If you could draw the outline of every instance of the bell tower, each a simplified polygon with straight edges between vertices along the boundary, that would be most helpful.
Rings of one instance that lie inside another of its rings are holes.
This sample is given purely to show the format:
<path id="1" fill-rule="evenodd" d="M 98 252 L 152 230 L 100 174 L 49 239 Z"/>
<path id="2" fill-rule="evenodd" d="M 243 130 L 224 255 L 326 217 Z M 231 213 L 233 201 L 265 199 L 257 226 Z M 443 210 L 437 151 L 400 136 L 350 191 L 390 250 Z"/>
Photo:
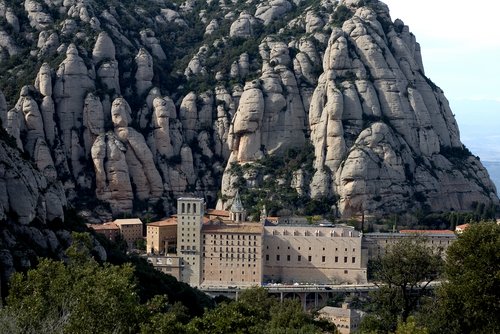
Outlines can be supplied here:
<path id="1" fill-rule="evenodd" d="M 246 219 L 246 211 L 243 206 L 239 195 L 239 191 L 237 191 L 233 199 L 233 201 L 230 210 L 230 216 L 232 221 L 238 223 L 244 222 Z"/>
<path id="2" fill-rule="evenodd" d="M 202 252 L 202 228 L 205 206 L 203 198 L 179 198 L 177 202 L 177 253 L 181 261 L 181 274 L 180 281 L 187 283 L 192 286 L 198 286 L 201 284 Z"/>

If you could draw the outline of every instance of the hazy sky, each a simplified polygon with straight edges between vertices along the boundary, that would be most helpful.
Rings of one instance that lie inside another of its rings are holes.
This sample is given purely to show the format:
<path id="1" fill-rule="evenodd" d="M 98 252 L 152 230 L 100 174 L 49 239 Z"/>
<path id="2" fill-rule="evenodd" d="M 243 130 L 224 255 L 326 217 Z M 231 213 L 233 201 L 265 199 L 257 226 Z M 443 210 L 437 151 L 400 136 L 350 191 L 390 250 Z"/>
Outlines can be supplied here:
<path id="1" fill-rule="evenodd" d="M 408 26 L 421 46 L 424 66 L 426 75 L 443 90 L 459 123 L 462 140 L 473 153 L 480 156 L 482 160 L 491 160 L 500 161 L 500 20 L 497 9 L 498 4 L 492 0 L 465 1 L 461 0 L 381 0 L 389 6 L 392 21 L 399 17 Z"/>

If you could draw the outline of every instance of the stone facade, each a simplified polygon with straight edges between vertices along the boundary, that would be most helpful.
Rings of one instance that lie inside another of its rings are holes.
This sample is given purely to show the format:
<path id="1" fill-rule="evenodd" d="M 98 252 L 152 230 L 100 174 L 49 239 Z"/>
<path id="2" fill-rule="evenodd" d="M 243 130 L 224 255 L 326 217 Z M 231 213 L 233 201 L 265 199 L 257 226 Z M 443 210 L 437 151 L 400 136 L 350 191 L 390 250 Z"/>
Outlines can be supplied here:
<path id="1" fill-rule="evenodd" d="M 422 236 L 430 246 L 443 254 L 456 237 L 453 231 L 428 231 L 404 230 L 397 233 L 372 233 L 364 234 L 348 226 L 335 226 L 324 221 L 314 225 L 302 224 L 296 220 L 289 224 L 279 223 L 280 219 L 267 219 L 264 212 L 260 222 L 240 221 L 241 217 L 235 214 L 245 212 L 236 193 L 234 204 L 229 211 L 219 210 L 207 210 L 205 215 L 204 200 L 197 198 L 182 198 L 178 199 L 177 249 L 180 271 L 179 279 L 193 286 L 249 286 L 275 282 L 288 284 L 301 283 L 332 284 L 363 284 L 367 282 L 367 264 L 369 259 L 374 259 L 384 254 L 387 246 L 399 240 L 417 235 Z M 175 227 L 175 218 L 170 218 L 167 225 Z M 148 231 L 148 248 L 151 243 Z"/>
<path id="2" fill-rule="evenodd" d="M 148 262 L 152 264 L 155 269 L 169 275 L 174 276 L 177 280 L 181 280 L 181 258 L 175 255 L 169 254 L 167 255 L 148 255 L 146 258 Z"/>
<path id="3" fill-rule="evenodd" d="M 343 303 L 341 308 L 337 307 L 326 306 L 319 310 L 318 314 L 320 319 L 325 319 L 335 324 L 339 333 L 342 334 L 347 334 L 352 333 L 357 331 L 361 322 L 362 312 L 354 309 L 350 309 L 348 303 Z"/>
<path id="4" fill-rule="evenodd" d="M 126 241 L 129 248 L 132 248 L 134 244 L 137 240 L 143 239 L 143 224 L 141 220 L 137 218 L 132 219 L 116 219 L 113 223 L 117 225 L 120 229 L 120 233 L 125 241 Z"/>
<path id="5" fill-rule="evenodd" d="M 366 250 L 367 260 L 374 259 L 385 254 L 386 248 L 387 246 L 395 243 L 403 238 L 414 237 L 418 236 L 424 238 L 427 245 L 432 247 L 436 251 L 440 252 L 444 256 L 447 249 L 457 237 L 453 231 L 443 230 L 403 230 L 398 233 L 368 233 L 364 235 L 363 242 L 363 248 Z"/>
<path id="6" fill-rule="evenodd" d="M 262 281 L 262 224 L 258 223 L 223 224 L 217 223 L 203 226 L 203 276 L 202 274 L 203 285 L 230 285 L 234 284 L 251 286 L 252 285 L 261 285 Z"/>
<path id="7" fill-rule="evenodd" d="M 102 224 L 88 224 L 87 226 L 92 229 L 97 233 L 104 235 L 108 240 L 114 241 L 119 234 L 120 236 L 120 228 L 114 223 L 106 223 Z"/>
<path id="8" fill-rule="evenodd" d="M 366 266 L 362 252 L 362 234 L 352 228 L 342 227 L 303 226 L 277 225 L 277 226 L 264 226 L 264 247 L 263 251 L 264 273 L 264 281 L 291 283 L 309 283 L 328 284 L 351 283 L 367 283 Z"/>
<path id="9" fill-rule="evenodd" d="M 177 253 L 181 260 L 181 271 L 180 280 L 193 286 L 200 286 L 201 282 L 201 270 L 202 264 L 201 251 L 201 233 L 204 215 L 205 205 L 204 200 L 199 198 L 178 198 L 177 214 L 178 225 L 177 232 Z"/>
<path id="10" fill-rule="evenodd" d="M 177 239 L 177 219 L 174 217 L 168 219 L 151 223 L 147 225 L 147 232 L 146 236 L 147 240 L 147 252 L 154 254 L 163 254 L 167 253 L 176 247 Z"/>

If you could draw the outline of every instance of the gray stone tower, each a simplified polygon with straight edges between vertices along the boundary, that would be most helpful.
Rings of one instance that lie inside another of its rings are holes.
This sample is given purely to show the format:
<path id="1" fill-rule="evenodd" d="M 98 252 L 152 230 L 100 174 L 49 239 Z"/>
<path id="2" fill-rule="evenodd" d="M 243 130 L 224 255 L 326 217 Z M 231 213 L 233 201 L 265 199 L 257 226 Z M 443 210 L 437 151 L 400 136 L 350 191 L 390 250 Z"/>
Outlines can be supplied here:
<path id="1" fill-rule="evenodd" d="M 180 258 L 181 264 L 181 271 L 180 280 L 195 287 L 201 285 L 202 251 L 202 228 L 205 206 L 203 198 L 179 198 L 177 202 L 177 253 Z"/>

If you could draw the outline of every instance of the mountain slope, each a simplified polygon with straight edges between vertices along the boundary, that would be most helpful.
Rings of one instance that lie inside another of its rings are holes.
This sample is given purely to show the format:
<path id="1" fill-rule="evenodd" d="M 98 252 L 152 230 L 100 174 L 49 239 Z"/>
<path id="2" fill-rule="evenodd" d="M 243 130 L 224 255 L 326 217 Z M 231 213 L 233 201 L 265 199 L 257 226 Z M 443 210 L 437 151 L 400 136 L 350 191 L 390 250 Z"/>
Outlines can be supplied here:
<path id="1" fill-rule="evenodd" d="M 275 212 L 285 207 L 301 212 L 322 202 L 335 206 L 344 217 L 363 212 L 380 214 L 413 210 L 466 210 L 475 202 L 498 202 L 496 191 L 481 163 L 461 144 L 457 126 L 443 92 L 426 77 L 418 43 L 402 21 L 391 22 L 387 6 L 377 1 L 293 1 L 282 0 L 237 2 L 211 1 L 69 1 L 4 0 L 0 5 L 0 45 L 2 52 L 0 83 L 10 108 L 0 108 L 0 116 L 9 134 L 45 176 L 62 180 L 68 200 L 91 215 L 108 210 L 116 215 L 134 212 L 165 214 L 173 211 L 175 198 L 186 193 L 205 197 L 209 203 L 227 206 L 238 189 L 255 212 L 265 204 Z"/>

